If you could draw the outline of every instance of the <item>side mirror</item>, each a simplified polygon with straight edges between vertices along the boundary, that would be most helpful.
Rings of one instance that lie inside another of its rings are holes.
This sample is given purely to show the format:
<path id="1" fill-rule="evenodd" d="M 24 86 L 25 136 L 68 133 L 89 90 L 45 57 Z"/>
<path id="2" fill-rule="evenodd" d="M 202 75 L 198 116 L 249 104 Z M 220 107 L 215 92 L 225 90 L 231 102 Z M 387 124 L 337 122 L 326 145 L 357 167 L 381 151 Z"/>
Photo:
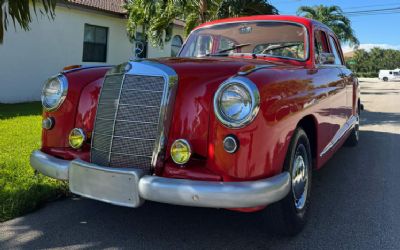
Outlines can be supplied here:
<path id="1" fill-rule="evenodd" d="M 318 58 L 319 63 L 322 64 L 335 64 L 335 58 L 334 54 L 330 53 L 321 53 Z"/>

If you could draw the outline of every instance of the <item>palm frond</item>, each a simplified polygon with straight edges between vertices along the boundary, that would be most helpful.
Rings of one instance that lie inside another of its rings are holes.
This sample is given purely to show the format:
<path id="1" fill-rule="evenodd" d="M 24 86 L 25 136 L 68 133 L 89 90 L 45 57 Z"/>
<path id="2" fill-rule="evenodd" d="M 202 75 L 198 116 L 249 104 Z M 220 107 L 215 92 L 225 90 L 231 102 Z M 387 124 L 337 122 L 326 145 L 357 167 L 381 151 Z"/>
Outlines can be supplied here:
<path id="1" fill-rule="evenodd" d="M 331 6 L 317 5 L 312 7 L 308 6 L 302 6 L 298 9 L 297 14 L 309 18 L 322 22 L 333 30 L 342 42 L 348 42 L 352 46 L 357 47 L 359 44 L 359 42 L 355 35 L 354 31 L 351 27 L 351 23 L 350 19 L 346 17 L 342 10 L 339 6 Z"/>
<path id="2" fill-rule="evenodd" d="M 37 15 L 38 5 L 39 1 L 41 4 L 40 13 L 45 14 L 49 16 L 49 18 L 54 19 L 55 15 L 55 10 L 58 0 L 24 0 L 12 1 L 0 0 L 0 44 L 2 44 L 4 39 L 5 31 L 7 31 L 9 23 L 10 18 L 12 22 L 15 29 L 17 25 L 24 30 L 29 30 L 30 26 L 29 26 L 32 21 L 32 14 Z M 33 14 L 31 11 L 31 4 L 32 6 Z"/>

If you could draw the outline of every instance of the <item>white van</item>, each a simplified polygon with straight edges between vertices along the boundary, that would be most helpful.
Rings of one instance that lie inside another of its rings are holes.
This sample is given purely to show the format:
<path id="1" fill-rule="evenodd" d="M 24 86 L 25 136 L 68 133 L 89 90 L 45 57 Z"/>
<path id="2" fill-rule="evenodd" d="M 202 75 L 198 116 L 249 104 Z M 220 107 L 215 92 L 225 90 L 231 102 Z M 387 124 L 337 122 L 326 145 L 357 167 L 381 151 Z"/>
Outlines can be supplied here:
<path id="1" fill-rule="evenodd" d="M 400 80 L 400 69 L 396 69 L 394 70 L 380 70 L 379 73 L 379 79 L 384 81 L 387 82 L 387 81 Z"/>

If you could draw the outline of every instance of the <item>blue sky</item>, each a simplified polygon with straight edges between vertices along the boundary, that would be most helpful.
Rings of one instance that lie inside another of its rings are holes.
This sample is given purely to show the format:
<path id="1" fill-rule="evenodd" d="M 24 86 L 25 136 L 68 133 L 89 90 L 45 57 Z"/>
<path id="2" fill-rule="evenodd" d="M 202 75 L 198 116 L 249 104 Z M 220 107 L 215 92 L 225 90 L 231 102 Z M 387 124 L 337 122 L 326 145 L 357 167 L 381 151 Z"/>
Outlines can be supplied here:
<path id="1" fill-rule="evenodd" d="M 397 13 L 393 14 L 366 15 L 354 16 L 348 16 L 352 22 L 353 28 L 361 44 L 361 48 L 365 48 L 368 49 L 374 46 L 379 46 L 379 47 L 400 49 L 400 32 L 399 28 L 400 22 L 400 8 Z M 294 15 L 299 7 L 305 5 L 310 6 L 322 4 L 325 5 L 337 5 L 341 7 L 344 12 L 349 12 L 369 10 L 384 9 L 400 7 L 400 0 L 382 0 L 376 1 L 354 0 L 275 0 L 268 1 L 275 6 L 280 12 L 280 14 L 287 14 Z M 345 45 L 343 50 L 348 50 Z"/>

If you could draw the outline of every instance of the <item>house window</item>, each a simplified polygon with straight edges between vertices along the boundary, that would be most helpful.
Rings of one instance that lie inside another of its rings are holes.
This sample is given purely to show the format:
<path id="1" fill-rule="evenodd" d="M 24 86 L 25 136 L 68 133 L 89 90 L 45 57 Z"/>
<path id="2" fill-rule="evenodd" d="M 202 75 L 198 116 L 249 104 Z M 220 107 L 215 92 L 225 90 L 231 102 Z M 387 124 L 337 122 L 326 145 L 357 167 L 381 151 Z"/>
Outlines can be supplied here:
<path id="1" fill-rule="evenodd" d="M 172 57 L 176 57 L 178 54 L 180 50 L 183 43 L 183 38 L 182 40 L 181 36 L 177 35 L 173 37 L 171 45 L 171 55 Z"/>
<path id="2" fill-rule="evenodd" d="M 107 54 L 108 32 L 108 28 L 86 24 L 85 23 L 84 34 L 83 59 L 83 62 L 107 62 Z"/>

